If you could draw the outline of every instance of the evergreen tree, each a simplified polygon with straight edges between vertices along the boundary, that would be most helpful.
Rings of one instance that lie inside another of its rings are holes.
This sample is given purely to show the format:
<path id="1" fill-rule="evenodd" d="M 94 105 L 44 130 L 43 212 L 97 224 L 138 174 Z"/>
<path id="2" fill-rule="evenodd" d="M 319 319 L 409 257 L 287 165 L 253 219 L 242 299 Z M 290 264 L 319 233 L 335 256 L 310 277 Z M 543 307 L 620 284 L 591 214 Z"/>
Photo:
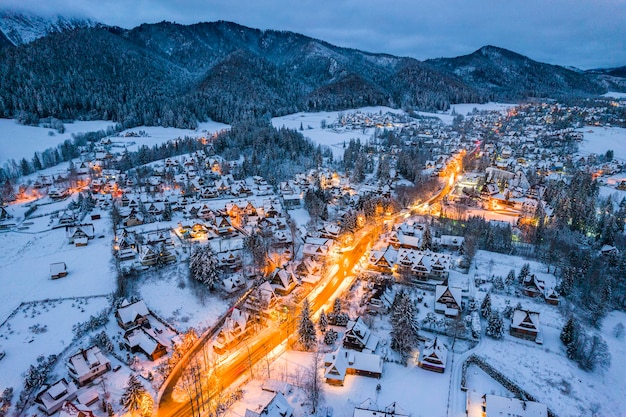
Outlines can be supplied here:
<path id="1" fill-rule="evenodd" d="M 308 299 L 305 299 L 303 302 L 302 308 L 299 319 L 298 330 L 298 340 L 301 345 L 305 350 L 309 351 L 314 347 L 316 339 L 315 327 L 311 317 L 310 307 Z"/>
<path id="2" fill-rule="evenodd" d="M 247 252 L 252 256 L 253 262 L 257 272 L 261 270 L 265 264 L 267 258 L 267 254 L 269 247 L 267 240 L 259 233 L 254 232 L 244 239 L 244 246 Z"/>
<path id="3" fill-rule="evenodd" d="M 318 321 L 318 326 L 321 332 L 326 332 L 326 331 L 328 324 L 328 320 L 324 310 L 322 310 Z"/>
<path id="4" fill-rule="evenodd" d="M 482 317 L 486 319 L 488 319 L 491 315 L 492 310 L 491 305 L 491 298 L 489 293 L 487 293 L 481 305 L 480 312 Z"/>
<path id="5" fill-rule="evenodd" d="M 423 233 L 422 238 L 421 250 L 431 250 L 432 248 L 432 236 L 429 227 L 426 227 Z"/>
<path id="6" fill-rule="evenodd" d="M 173 212 L 170 204 L 166 202 L 164 205 L 164 209 L 162 215 L 162 220 L 165 221 L 171 221 Z"/>
<path id="7" fill-rule="evenodd" d="M 489 317 L 486 332 L 487 335 L 495 339 L 499 339 L 503 337 L 504 331 L 504 324 L 502 316 L 498 310 L 493 310 Z"/>
<path id="8" fill-rule="evenodd" d="M 514 269 L 511 269 L 508 274 L 506 278 L 505 283 L 508 286 L 510 286 L 514 284 L 515 282 L 515 273 Z"/>
<path id="9" fill-rule="evenodd" d="M 342 311 L 342 302 L 340 298 L 336 298 L 334 301 L 333 306 L 333 313 L 338 314 Z"/>
<path id="10" fill-rule="evenodd" d="M 324 336 L 324 343 L 328 345 L 332 345 L 336 341 L 338 337 L 338 333 L 332 329 L 328 329 Z"/>
<path id="11" fill-rule="evenodd" d="M 145 413 L 148 411 L 145 403 L 150 401 L 148 400 L 149 394 L 141 383 L 136 375 L 131 374 L 128 379 L 125 390 L 121 398 L 120 403 L 124 408 L 132 414 L 135 411 L 139 411 L 142 416 L 147 416 L 151 415 L 152 411 L 150 406 L 150 413 Z"/>
<path id="12" fill-rule="evenodd" d="M 416 345 L 419 330 L 419 326 L 417 318 L 417 310 L 408 294 L 401 290 L 394 299 L 392 307 L 392 315 L 390 320 L 392 325 L 391 335 L 391 348 L 400 353 L 405 363 L 408 358 L 412 349 Z"/>
<path id="13" fill-rule="evenodd" d="M 575 337 L 576 327 L 576 322 L 575 324 L 574 319 L 571 315 L 568 320 L 564 326 L 560 334 L 560 339 L 565 346 L 567 346 L 574 341 Z"/>
<path id="14" fill-rule="evenodd" d="M 189 265 L 191 278 L 196 280 L 206 285 L 209 289 L 213 290 L 217 282 L 219 276 L 218 271 L 219 263 L 217 257 L 209 244 L 194 247 L 190 259 Z"/>
<path id="15" fill-rule="evenodd" d="M 527 263 L 525 263 L 522 267 L 518 276 L 518 282 L 521 284 L 523 284 L 524 280 L 530 275 L 530 265 Z"/>

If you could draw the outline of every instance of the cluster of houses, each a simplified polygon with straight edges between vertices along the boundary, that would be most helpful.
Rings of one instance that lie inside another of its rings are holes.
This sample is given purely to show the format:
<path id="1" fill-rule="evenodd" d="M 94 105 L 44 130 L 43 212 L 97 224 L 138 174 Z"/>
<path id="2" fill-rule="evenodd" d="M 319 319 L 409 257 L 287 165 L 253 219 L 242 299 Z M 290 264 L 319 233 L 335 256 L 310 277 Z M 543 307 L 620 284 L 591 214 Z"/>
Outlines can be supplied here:
<path id="1" fill-rule="evenodd" d="M 92 345 L 78 351 L 69 357 L 66 364 L 69 378 L 62 378 L 38 393 L 35 400 L 39 408 L 49 416 L 61 410 L 61 416 L 82 416 L 87 417 L 93 415 L 89 407 L 97 403 L 100 399 L 100 395 L 95 385 L 99 378 L 112 370 L 111 361 L 98 345 Z M 168 348 L 172 343 L 174 332 L 154 317 L 148 309 L 143 300 L 139 300 L 132 303 L 125 300 L 115 312 L 116 320 L 123 333 L 122 343 L 129 352 L 143 354 L 148 360 L 153 361 L 158 359 L 167 353 Z"/>
<path id="2" fill-rule="evenodd" d="M 449 272 L 453 265 L 453 257 L 449 254 L 430 250 L 430 246 L 435 246 L 444 249 L 458 250 L 462 245 L 464 238 L 459 236 L 450 236 L 432 237 L 429 244 L 424 239 L 426 226 L 409 220 L 396 226 L 387 240 L 387 246 L 381 249 L 370 251 L 369 268 L 378 272 L 387 273 L 396 273 L 408 276 L 413 280 L 422 282 L 432 280 L 444 282 L 448 277 Z"/>

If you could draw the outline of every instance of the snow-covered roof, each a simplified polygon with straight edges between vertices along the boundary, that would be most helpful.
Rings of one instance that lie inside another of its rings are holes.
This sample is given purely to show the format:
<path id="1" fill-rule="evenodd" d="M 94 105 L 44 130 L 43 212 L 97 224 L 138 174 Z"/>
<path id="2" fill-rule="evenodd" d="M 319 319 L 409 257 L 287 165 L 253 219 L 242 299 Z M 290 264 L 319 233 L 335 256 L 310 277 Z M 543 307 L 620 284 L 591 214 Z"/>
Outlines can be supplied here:
<path id="1" fill-rule="evenodd" d="M 541 403 L 529 401 L 525 401 L 514 398 L 509 398 L 491 394 L 486 394 L 485 399 L 485 410 L 487 416 L 505 416 L 528 417 L 547 417 L 548 413 L 547 406 Z"/>
<path id="2" fill-rule="evenodd" d="M 140 300 L 134 303 L 123 305 L 116 311 L 123 325 L 127 325 L 135 321 L 137 317 L 144 317 L 148 315 L 149 311 L 143 300 Z M 128 302 L 125 300 L 126 304 Z"/>

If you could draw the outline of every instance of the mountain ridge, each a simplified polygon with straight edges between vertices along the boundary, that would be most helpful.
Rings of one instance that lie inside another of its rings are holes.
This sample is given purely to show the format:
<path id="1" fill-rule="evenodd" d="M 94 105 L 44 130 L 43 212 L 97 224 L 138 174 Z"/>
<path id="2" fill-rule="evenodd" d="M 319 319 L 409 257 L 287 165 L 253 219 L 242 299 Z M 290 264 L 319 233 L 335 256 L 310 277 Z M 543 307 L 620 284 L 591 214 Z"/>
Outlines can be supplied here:
<path id="1" fill-rule="evenodd" d="M 140 124 L 185 127 L 191 127 L 208 117 L 218 121 L 231 122 L 242 117 L 269 117 L 300 111 L 337 110 L 370 105 L 383 105 L 408 109 L 443 110 L 455 103 L 495 100 L 521 100 L 530 96 L 598 95 L 614 84 L 615 78 L 601 74 L 581 72 L 538 62 L 512 51 L 488 45 L 471 54 L 460 57 L 420 61 L 414 58 L 372 53 L 341 47 L 294 32 L 257 29 L 226 21 L 208 22 L 185 25 L 164 21 L 128 29 L 101 25 L 78 27 L 51 33 L 25 44 L 0 49 L 0 93 L 0 117 L 15 117 L 23 123 L 35 123 L 42 117 L 73 118 L 110 118 L 127 127 Z M 38 57 L 52 57 L 63 62 L 44 62 Z"/>
<path id="2" fill-rule="evenodd" d="M 90 18 L 74 16 L 75 17 L 69 17 L 61 15 L 45 16 L 30 12 L 8 9 L 0 9 L 0 31 L 5 38 L 14 46 L 19 46 L 28 43 L 52 33 L 80 28 L 95 27 L 102 24 Z"/>

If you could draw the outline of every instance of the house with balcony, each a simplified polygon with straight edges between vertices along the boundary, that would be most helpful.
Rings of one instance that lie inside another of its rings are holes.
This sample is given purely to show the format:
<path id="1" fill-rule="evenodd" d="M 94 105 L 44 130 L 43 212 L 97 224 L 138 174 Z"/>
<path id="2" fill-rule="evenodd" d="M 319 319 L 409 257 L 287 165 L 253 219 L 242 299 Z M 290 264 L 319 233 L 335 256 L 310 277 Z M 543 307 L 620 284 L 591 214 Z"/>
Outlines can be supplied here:
<path id="1" fill-rule="evenodd" d="M 447 359 L 448 350 L 444 344 L 436 337 L 434 339 L 430 339 L 426 341 L 423 349 L 421 350 L 418 364 L 421 368 L 439 373 L 443 373 L 445 370 Z"/>

